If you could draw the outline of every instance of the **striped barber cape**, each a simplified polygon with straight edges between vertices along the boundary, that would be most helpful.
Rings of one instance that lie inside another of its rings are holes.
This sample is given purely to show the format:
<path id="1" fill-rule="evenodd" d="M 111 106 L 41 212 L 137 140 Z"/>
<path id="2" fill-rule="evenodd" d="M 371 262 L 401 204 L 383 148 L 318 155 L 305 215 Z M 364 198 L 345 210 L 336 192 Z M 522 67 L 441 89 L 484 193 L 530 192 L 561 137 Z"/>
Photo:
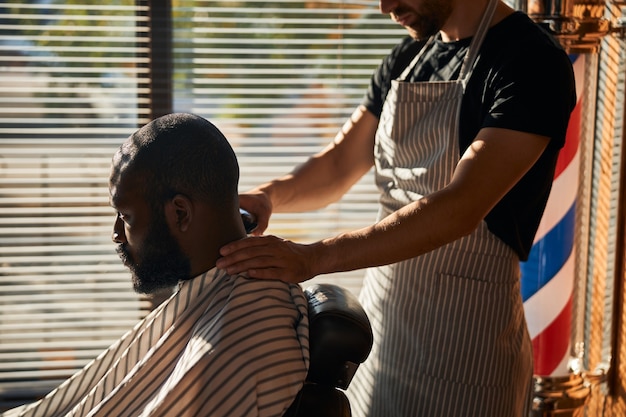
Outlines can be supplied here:
<path id="1" fill-rule="evenodd" d="M 183 282 L 172 296 L 94 360 L 38 402 L 7 411 L 0 417 L 115 416 L 193 416 L 200 417 L 281 416 L 291 403 L 303 384 L 309 364 L 307 304 L 300 286 L 277 281 L 253 280 L 243 276 L 229 276 L 223 271 L 214 269 L 191 280 Z"/>

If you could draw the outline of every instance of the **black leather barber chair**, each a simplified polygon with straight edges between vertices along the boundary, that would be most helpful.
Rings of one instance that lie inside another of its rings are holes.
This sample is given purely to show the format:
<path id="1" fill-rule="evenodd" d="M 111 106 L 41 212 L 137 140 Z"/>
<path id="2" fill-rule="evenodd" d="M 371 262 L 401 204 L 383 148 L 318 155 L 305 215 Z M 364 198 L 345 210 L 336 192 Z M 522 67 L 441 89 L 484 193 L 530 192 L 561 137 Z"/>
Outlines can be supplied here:
<path id="1" fill-rule="evenodd" d="M 341 287 L 331 284 L 319 284 L 306 288 L 305 293 L 308 302 L 310 331 L 310 367 L 303 387 L 284 417 L 351 417 L 350 405 L 344 391 L 349 385 L 358 367 L 368 356 L 372 347 L 373 337 L 370 322 L 362 307 L 354 295 Z"/>

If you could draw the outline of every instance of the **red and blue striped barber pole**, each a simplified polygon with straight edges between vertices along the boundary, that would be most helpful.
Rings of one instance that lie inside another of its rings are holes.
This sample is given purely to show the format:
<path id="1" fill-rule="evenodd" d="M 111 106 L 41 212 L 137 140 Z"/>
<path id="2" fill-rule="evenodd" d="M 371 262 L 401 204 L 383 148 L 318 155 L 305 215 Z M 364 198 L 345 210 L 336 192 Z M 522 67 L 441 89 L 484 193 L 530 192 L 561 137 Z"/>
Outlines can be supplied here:
<path id="1" fill-rule="evenodd" d="M 525 313 L 534 351 L 534 374 L 542 376 L 561 376 L 569 374 L 568 365 L 570 357 L 575 260 L 575 218 L 579 172 L 579 151 L 582 95 L 584 78 L 584 55 L 571 56 L 575 73 L 578 102 L 571 116 L 565 144 L 558 159 L 552 190 L 528 260 L 521 263 L 521 287 Z"/>

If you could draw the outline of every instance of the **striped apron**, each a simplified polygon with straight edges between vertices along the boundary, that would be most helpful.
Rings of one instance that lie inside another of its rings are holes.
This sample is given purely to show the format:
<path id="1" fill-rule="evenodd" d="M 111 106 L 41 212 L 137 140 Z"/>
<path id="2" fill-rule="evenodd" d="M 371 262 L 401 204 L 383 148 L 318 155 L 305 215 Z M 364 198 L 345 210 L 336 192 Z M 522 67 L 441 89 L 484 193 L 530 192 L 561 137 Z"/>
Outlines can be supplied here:
<path id="1" fill-rule="evenodd" d="M 374 332 L 374 345 L 370 356 L 357 372 L 348 392 L 355 417 L 526 417 L 532 385 L 532 348 L 525 320 L 519 282 L 519 259 L 513 250 L 488 231 L 484 221 L 472 234 L 424 255 L 391 265 L 368 269 L 361 293 L 361 300 L 371 320 Z M 491 0 L 465 57 L 459 79 L 454 81 L 409 83 L 403 81 L 421 56 L 421 52 L 392 86 L 384 105 L 375 142 L 376 180 L 381 193 L 379 220 L 405 205 L 444 187 L 451 179 L 460 154 L 458 126 L 461 100 L 497 2 Z"/>

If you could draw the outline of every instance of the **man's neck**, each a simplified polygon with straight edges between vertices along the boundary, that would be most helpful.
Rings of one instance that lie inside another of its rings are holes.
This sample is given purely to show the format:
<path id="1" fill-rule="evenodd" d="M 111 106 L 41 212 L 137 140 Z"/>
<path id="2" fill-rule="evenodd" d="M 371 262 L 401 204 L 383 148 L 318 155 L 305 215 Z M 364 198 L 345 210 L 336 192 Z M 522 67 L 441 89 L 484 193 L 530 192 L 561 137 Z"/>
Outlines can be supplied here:
<path id="1" fill-rule="evenodd" d="M 452 14 L 440 32 L 443 42 L 450 42 L 471 37 L 477 32 L 480 22 L 490 0 L 478 0 L 472 1 L 462 0 L 457 2 Z M 515 11 L 500 1 L 488 26 L 491 27 L 499 22 Z"/>
<path id="2" fill-rule="evenodd" d="M 203 234 L 202 238 L 197 240 L 195 244 L 189 250 L 190 259 L 192 271 L 192 276 L 196 276 L 214 268 L 219 255 L 219 249 L 223 246 L 236 240 L 242 239 L 246 237 L 246 233 L 240 218 L 238 218 L 238 222 L 228 222 L 225 220 L 225 227 L 221 229 L 216 227 L 214 230 L 208 230 Z"/>

